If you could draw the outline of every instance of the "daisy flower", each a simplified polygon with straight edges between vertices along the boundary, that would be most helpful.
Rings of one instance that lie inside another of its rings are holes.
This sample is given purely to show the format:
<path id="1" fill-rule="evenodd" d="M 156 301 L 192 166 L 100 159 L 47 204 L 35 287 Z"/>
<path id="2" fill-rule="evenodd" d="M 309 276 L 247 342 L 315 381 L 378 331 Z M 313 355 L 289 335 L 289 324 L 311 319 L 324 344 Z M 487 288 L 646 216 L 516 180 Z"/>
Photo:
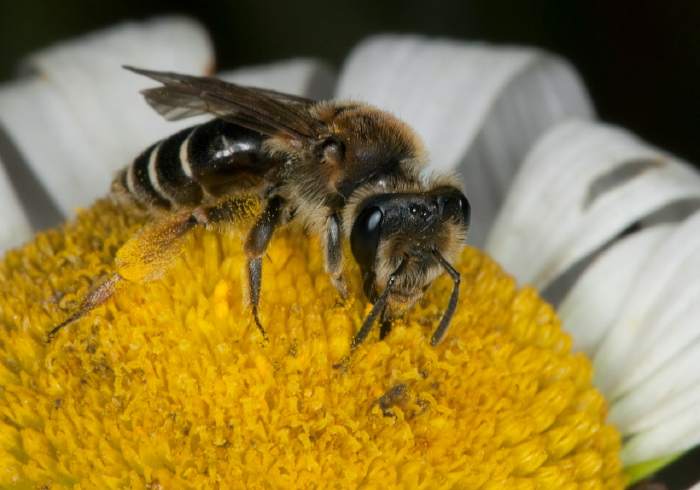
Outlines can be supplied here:
<path id="1" fill-rule="evenodd" d="M 700 348 L 696 281 L 700 240 L 700 176 L 682 161 L 623 130 L 598 122 L 579 76 L 566 61 L 537 50 L 401 36 L 372 37 L 356 48 L 338 74 L 317 60 L 299 59 L 220 74 L 228 80 L 321 99 L 335 97 L 364 100 L 399 116 L 422 134 L 436 170 L 461 174 L 475 215 L 470 241 L 457 266 L 462 279 L 459 306 L 444 341 L 432 348 L 428 340 L 447 303 L 452 281 L 441 277 L 381 342 L 375 333 L 338 369 L 368 308 L 361 295 L 342 306 L 324 270 L 319 241 L 291 225 L 275 235 L 265 260 L 261 313 L 271 341 L 264 345 L 243 300 L 241 277 L 245 261 L 238 232 L 193 231 L 173 265 L 156 280 L 130 285 L 47 343 L 45 334 L 66 318 L 93 284 L 112 271 L 116 251 L 146 220 L 104 199 L 113 174 L 151 143 L 197 121 L 165 122 L 136 93 L 152 83 L 120 69 L 123 64 L 195 74 L 210 74 L 214 64 L 207 32 L 191 20 L 171 17 L 121 26 L 49 48 L 25 60 L 24 77 L 0 87 L 0 210 L 0 247 L 8 251 L 0 264 L 0 488 L 626 488 L 700 443 L 700 419 L 695 413 L 700 371 L 693 361 Z M 349 264 L 353 290 L 361 291 L 357 269 Z M 68 222 L 30 237 L 32 232 L 61 219 Z"/>

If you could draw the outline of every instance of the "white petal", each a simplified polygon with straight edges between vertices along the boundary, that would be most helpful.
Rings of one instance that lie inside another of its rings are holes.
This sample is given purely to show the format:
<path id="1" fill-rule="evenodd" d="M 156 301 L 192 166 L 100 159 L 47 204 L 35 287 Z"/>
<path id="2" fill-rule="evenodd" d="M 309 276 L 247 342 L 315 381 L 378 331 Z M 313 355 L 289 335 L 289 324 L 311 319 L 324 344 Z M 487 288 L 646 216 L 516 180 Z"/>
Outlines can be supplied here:
<path id="1" fill-rule="evenodd" d="M 642 266 L 651 254 L 669 234 L 672 229 L 672 225 L 660 225 L 636 233 L 615 244 L 592 262 L 559 306 L 558 311 L 565 328 L 573 337 L 573 349 L 584 352 L 591 358 L 604 337 L 619 314 L 623 302 L 632 286 L 636 282 Z"/>
<path id="2" fill-rule="evenodd" d="M 681 453 L 695 446 L 700 439 L 700 412 L 696 405 L 694 410 L 688 410 L 671 419 L 665 424 L 651 428 L 634 436 L 624 444 L 621 454 L 622 462 L 625 467 L 657 459 L 661 456 L 669 456 Z"/>
<path id="3" fill-rule="evenodd" d="M 292 94 L 309 97 L 315 100 L 326 100 L 332 98 L 335 84 L 335 75 L 330 67 L 319 60 L 300 58 L 258 66 L 241 68 L 236 70 L 219 73 L 217 76 L 227 81 L 243 85 L 266 88 Z"/>
<path id="4" fill-rule="evenodd" d="M 31 229 L 29 221 L 22 208 L 2 165 L 2 160 L 0 160 L 0 208 L 1 212 L 0 221 L 0 256 L 10 249 L 19 245 L 28 239 L 31 235 Z"/>
<path id="5" fill-rule="evenodd" d="M 600 255 L 572 290 L 560 311 L 565 327 L 573 334 L 577 346 L 583 346 L 593 359 L 596 374 L 593 382 L 612 403 L 611 420 L 630 440 L 623 451 L 624 463 L 629 465 L 671 456 L 696 446 L 700 441 L 700 417 L 697 408 L 700 403 L 700 372 L 697 368 L 697 360 L 700 356 L 700 284 L 697 280 L 700 274 L 700 211 L 678 224 L 659 226 L 638 232 L 617 243 Z"/>
<path id="6" fill-rule="evenodd" d="M 423 138 L 431 154 L 434 168 L 460 171 L 465 181 L 467 194 L 474 210 L 474 220 L 469 241 L 477 244 L 481 243 L 518 166 L 532 143 L 543 130 L 564 117 L 575 115 L 585 117 L 594 113 L 577 74 L 564 60 L 535 49 L 515 47 L 499 47 L 409 36 L 383 36 L 371 38 L 359 45 L 352 53 L 342 72 L 337 96 L 366 101 L 392 112 L 415 128 Z"/>
<path id="7" fill-rule="evenodd" d="M 199 24 L 186 18 L 170 17 L 141 23 L 128 23 L 52 47 L 29 58 L 25 63 L 25 70 L 31 75 L 0 88 L 0 120 L 38 178 L 49 191 L 64 214 L 68 215 L 74 206 L 87 204 L 107 192 L 114 172 L 125 165 L 140 151 L 154 141 L 193 122 L 183 120 L 179 125 L 166 123 L 148 107 L 138 93 L 140 89 L 155 85 L 152 81 L 121 69 L 123 64 L 200 74 L 210 71 L 213 65 L 212 49 L 205 31 Z"/>
<path id="8" fill-rule="evenodd" d="M 594 357 L 597 372 L 596 383 L 609 397 L 616 398 L 637 387 L 641 383 L 648 382 L 647 378 L 667 364 L 675 364 L 677 356 L 690 352 L 700 355 L 700 327 L 698 321 L 700 317 L 700 254 L 700 211 L 679 225 L 648 260 L 627 297 L 620 314 Z M 694 374 L 675 371 L 679 377 L 686 377 Z"/>
<path id="9" fill-rule="evenodd" d="M 641 384 L 621 398 L 615 401 L 611 409 L 611 421 L 617 425 L 620 430 L 627 434 L 633 434 L 654 428 L 663 426 L 686 411 L 697 412 L 700 405 L 700 372 L 697 368 L 700 351 L 697 345 L 695 348 L 685 350 L 670 362 L 654 373 Z"/>
<path id="10" fill-rule="evenodd" d="M 700 482 L 698 482 L 690 488 L 687 490 L 700 490 Z"/>
<path id="11" fill-rule="evenodd" d="M 214 65 L 212 44 L 204 27 L 193 19 L 181 16 L 163 16 L 140 22 L 127 22 L 101 30 L 93 32 L 81 37 L 61 42 L 28 56 L 22 63 L 22 72 L 35 72 L 43 76 L 84 72 L 93 77 L 104 77 L 109 79 L 116 73 L 120 73 L 122 65 L 144 66 L 139 63 L 148 63 L 148 68 L 158 70 L 178 69 L 193 73 L 207 73 L 213 70 Z M 69 80 L 60 78 L 54 82 L 63 85 L 65 90 L 70 90 Z M 86 85 L 82 79 L 75 79 L 78 84 Z"/>
<path id="12" fill-rule="evenodd" d="M 700 198 L 700 175 L 678 159 L 650 146 L 621 129 L 583 121 L 567 121 L 553 128 L 541 138 L 528 156 L 494 225 L 486 248 L 502 265 L 522 283 L 529 283 L 541 290 L 560 275 L 613 239 L 634 223 L 673 203 Z"/>

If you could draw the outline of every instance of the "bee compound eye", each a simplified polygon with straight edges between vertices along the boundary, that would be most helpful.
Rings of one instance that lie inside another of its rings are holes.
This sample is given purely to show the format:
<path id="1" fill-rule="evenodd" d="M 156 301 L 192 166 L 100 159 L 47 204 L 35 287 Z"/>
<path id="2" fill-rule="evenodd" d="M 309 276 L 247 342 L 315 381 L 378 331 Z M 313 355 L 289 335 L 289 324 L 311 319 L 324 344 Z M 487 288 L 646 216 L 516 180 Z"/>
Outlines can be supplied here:
<path id="1" fill-rule="evenodd" d="M 358 217 L 353 226 L 350 238 L 351 250 L 353 255 L 361 268 L 366 269 L 371 268 L 375 260 L 379 243 L 383 221 L 383 212 L 378 206 L 371 206 L 363 211 Z"/>
<path id="2" fill-rule="evenodd" d="M 452 194 L 445 198 L 443 216 L 454 219 L 462 223 L 466 230 L 468 229 L 471 221 L 471 208 L 467 199 L 463 194 L 459 193 L 460 194 Z"/>
<path id="3" fill-rule="evenodd" d="M 462 218 L 465 228 L 469 228 L 471 220 L 471 207 L 467 199 L 463 194 L 459 198 L 459 206 L 461 213 Z"/>

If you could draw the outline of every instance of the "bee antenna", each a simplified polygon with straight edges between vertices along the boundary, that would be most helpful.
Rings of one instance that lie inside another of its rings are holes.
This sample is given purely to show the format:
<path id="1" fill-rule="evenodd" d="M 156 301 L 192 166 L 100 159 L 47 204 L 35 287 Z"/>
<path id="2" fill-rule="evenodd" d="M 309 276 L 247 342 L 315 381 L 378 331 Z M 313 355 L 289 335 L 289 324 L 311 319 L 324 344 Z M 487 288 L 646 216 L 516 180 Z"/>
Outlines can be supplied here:
<path id="1" fill-rule="evenodd" d="M 459 295 L 460 275 L 458 271 L 447 262 L 437 250 L 433 249 L 432 254 L 440 264 L 448 273 L 452 279 L 454 286 L 445 312 L 439 324 L 431 338 L 431 346 L 435 346 L 440 343 L 453 317 L 456 310 Z"/>

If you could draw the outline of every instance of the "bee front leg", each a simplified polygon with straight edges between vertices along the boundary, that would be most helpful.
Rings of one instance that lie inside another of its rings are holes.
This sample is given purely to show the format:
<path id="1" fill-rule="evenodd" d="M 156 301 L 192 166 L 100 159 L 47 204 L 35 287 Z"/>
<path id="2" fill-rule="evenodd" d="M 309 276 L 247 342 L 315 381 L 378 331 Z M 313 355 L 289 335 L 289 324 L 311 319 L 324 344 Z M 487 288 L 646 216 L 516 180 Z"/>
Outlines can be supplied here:
<path id="1" fill-rule="evenodd" d="M 440 342 L 444 336 L 448 326 L 454 316 L 459 298 L 460 281 L 461 281 L 459 272 L 453 267 L 435 250 L 433 250 L 433 255 L 444 269 L 448 272 L 453 281 L 453 290 L 451 294 L 447 308 L 438 326 L 431 337 L 431 345 L 435 346 L 440 343 Z"/>
<path id="2" fill-rule="evenodd" d="M 337 213 L 333 213 L 327 217 L 325 228 L 325 232 L 322 236 L 322 242 L 324 257 L 325 272 L 329 275 L 331 281 L 338 290 L 342 299 L 346 301 L 349 295 L 347 280 L 344 273 L 344 257 L 341 238 L 341 232 L 340 219 Z"/>
<path id="3" fill-rule="evenodd" d="M 350 347 L 351 353 L 367 338 L 377 318 L 381 314 L 384 318 L 384 312 L 386 308 L 389 295 L 394 286 L 396 279 L 402 274 L 405 269 L 407 264 L 407 260 L 403 260 L 397 269 L 390 277 L 384 290 L 377 300 L 374 304 L 370 312 L 365 319 L 359 331 L 353 340 Z M 385 329 L 385 336 L 388 332 L 385 327 L 381 327 Z"/>
<path id="4" fill-rule="evenodd" d="M 258 308 L 260 297 L 262 270 L 262 258 L 266 251 L 275 229 L 280 221 L 285 202 L 280 196 L 273 196 L 267 202 L 265 209 L 255 222 L 248 235 L 244 246 L 244 250 L 247 256 L 247 263 L 249 287 L 248 294 L 253 313 L 254 320 L 264 339 L 267 340 L 267 335 L 259 319 Z"/>
<path id="5" fill-rule="evenodd" d="M 388 313 L 387 307 L 382 313 L 380 326 L 379 341 L 383 340 L 391 331 L 392 327 L 392 320 Z"/>

